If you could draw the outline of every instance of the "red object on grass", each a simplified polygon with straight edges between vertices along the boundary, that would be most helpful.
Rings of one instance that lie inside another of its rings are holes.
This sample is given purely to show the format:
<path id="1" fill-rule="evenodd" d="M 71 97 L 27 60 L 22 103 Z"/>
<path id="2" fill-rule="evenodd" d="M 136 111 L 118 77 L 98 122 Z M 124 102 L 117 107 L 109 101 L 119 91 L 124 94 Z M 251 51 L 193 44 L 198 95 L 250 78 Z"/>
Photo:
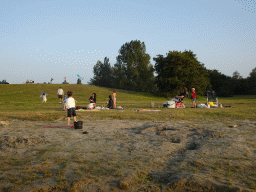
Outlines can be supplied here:
<path id="1" fill-rule="evenodd" d="M 52 126 L 50 127 L 42 127 L 45 128 L 58 128 L 67 127 L 74 128 L 74 126 Z"/>
<path id="2" fill-rule="evenodd" d="M 177 102 L 176 105 L 177 108 L 181 108 L 182 107 L 182 103 L 181 102 Z"/>

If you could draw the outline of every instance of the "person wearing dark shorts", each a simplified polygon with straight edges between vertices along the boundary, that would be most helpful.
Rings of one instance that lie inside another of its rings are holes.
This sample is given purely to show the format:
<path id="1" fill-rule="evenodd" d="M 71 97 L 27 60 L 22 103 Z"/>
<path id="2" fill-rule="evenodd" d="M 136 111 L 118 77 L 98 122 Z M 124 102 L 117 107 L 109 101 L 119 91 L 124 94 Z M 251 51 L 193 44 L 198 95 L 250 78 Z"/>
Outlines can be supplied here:
<path id="1" fill-rule="evenodd" d="M 63 101 L 63 94 L 64 92 L 62 88 L 60 87 L 57 92 L 58 97 L 59 101 L 59 103 L 62 103 Z"/>
<path id="2" fill-rule="evenodd" d="M 71 117 L 71 116 L 75 117 L 76 115 L 76 113 L 75 108 L 69 108 L 67 111 L 67 117 Z"/>
<path id="3" fill-rule="evenodd" d="M 67 93 L 68 97 L 66 100 L 65 104 L 67 111 L 68 123 L 68 127 L 70 124 L 70 120 L 71 116 L 73 116 L 75 123 L 76 121 L 76 117 L 75 104 L 76 100 L 72 97 L 72 93 L 73 95 L 72 91 L 68 91 Z"/>

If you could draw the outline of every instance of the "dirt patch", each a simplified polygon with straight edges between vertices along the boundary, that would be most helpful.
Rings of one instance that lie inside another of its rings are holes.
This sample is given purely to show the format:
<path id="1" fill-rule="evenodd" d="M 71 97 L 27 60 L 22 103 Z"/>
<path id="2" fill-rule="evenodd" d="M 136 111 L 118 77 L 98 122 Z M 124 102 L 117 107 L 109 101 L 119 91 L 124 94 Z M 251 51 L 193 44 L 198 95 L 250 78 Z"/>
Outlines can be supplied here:
<path id="1" fill-rule="evenodd" d="M 66 118 L 51 123 L 14 120 L 4 127 L 0 128 L 0 166 L 0 190 L 21 191 L 122 191 L 125 187 L 126 191 L 252 191 L 256 189 L 256 166 L 255 162 L 256 156 L 256 121 L 247 121 L 220 123 L 176 121 L 140 121 L 118 120 L 90 121 L 86 119 L 78 119 L 84 121 L 83 128 L 77 130 L 66 127 Z M 230 128 L 231 123 L 239 126 Z"/>

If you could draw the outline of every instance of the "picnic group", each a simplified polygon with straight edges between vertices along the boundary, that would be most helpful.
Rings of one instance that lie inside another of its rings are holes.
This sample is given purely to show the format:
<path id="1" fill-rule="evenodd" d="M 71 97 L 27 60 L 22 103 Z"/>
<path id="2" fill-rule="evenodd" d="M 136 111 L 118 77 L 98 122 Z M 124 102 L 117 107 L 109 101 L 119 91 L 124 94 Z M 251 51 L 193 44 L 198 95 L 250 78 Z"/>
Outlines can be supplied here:
<path id="1" fill-rule="evenodd" d="M 74 117 L 74 121 L 76 122 L 76 110 L 79 109 L 90 109 L 90 110 L 98 108 L 96 106 L 96 93 L 93 93 L 91 97 L 90 95 L 89 102 L 89 103 L 87 107 L 79 107 L 81 106 L 76 107 L 76 103 L 77 101 L 72 97 L 73 93 L 72 91 L 68 91 L 67 94 L 64 94 L 64 92 L 62 88 L 60 86 L 58 90 L 57 89 L 57 94 L 59 102 L 60 104 L 61 102 L 63 106 L 63 110 L 67 110 L 68 124 L 69 127 L 71 115 L 72 116 Z M 109 100 L 107 103 L 107 109 L 115 109 L 116 107 L 116 92 L 114 89 L 112 95 L 109 95 Z M 182 90 L 181 94 L 177 95 L 175 98 L 177 103 L 182 102 L 182 101 L 188 94 L 188 90 L 185 86 Z M 195 88 L 192 88 L 191 98 L 192 100 L 192 108 L 196 108 L 196 95 Z M 42 103 L 46 103 L 47 99 L 47 93 L 42 93 L 40 97 L 42 97 Z"/>
<path id="2" fill-rule="evenodd" d="M 77 101 L 72 97 L 73 93 L 72 91 L 68 91 L 67 94 L 64 94 L 64 92 L 62 88 L 60 86 L 58 90 L 57 89 L 57 94 L 59 102 L 59 103 L 63 105 L 63 110 L 67 110 L 68 124 L 69 127 L 71 115 L 72 116 L 74 117 L 74 121 L 76 122 L 76 110 L 79 109 L 91 109 L 89 110 L 95 109 L 97 108 L 96 103 L 96 93 L 93 93 L 91 97 L 90 95 L 89 102 L 89 103 L 87 107 L 79 107 L 81 106 L 76 107 L 76 103 Z M 108 100 L 107 105 L 106 109 L 115 109 L 116 107 L 116 92 L 114 89 L 112 95 L 109 95 L 109 102 Z M 43 92 L 40 97 L 42 97 L 42 103 L 46 103 L 47 99 L 47 93 L 45 93 Z"/>

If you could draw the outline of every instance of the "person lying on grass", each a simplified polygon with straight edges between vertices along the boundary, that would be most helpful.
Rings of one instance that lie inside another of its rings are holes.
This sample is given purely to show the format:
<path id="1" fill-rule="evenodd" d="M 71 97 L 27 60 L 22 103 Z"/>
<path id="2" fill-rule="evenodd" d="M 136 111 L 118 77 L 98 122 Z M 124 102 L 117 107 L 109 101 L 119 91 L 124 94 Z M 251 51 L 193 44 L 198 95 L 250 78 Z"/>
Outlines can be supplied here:
<path id="1" fill-rule="evenodd" d="M 70 119 L 72 115 L 73 117 L 75 122 L 76 122 L 76 118 L 75 103 L 77 102 L 72 96 L 73 92 L 72 94 L 72 91 L 68 91 L 67 93 L 68 97 L 66 100 L 65 104 L 64 104 L 67 110 L 68 124 L 69 127 L 70 123 Z"/>

